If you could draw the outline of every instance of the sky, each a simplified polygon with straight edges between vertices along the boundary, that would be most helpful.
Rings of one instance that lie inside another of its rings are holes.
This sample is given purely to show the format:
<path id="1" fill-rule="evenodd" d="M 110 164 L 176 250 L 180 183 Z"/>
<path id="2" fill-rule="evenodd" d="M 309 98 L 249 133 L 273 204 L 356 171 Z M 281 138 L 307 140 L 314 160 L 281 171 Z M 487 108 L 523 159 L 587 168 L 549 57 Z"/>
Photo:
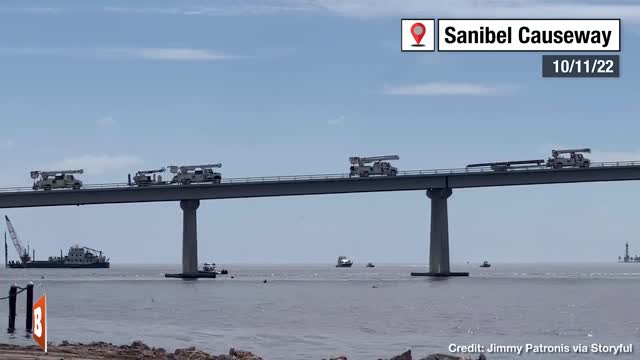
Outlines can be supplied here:
<path id="1" fill-rule="evenodd" d="M 401 158 L 394 163 L 400 170 L 456 168 L 475 162 L 546 158 L 555 147 L 591 147 L 593 161 L 640 160 L 639 79 L 640 4 L 635 1 L 455 0 L 447 1 L 326 0 L 304 1 L 75 1 L 0 1 L 0 132 L 1 186 L 31 186 L 30 170 L 85 168 L 81 179 L 88 184 L 122 182 L 136 170 L 173 165 L 222 162 L 223 177 L 340 173 L 348 171 L 348 156 L 398 154 Z M 395 262 L 427 264 L 430 205 L 424 191 L 203 201 L 198 211 L 199 260 L 220 263 L 333 263 L 338 255 L 347 255 L 357 262 Z M 449 201 L 450 248 L 452 262 L 489 260 L 493 262 L 616 261 L 628 240 L 632 254 L 640 254 L 640 228 L 636 226 L 640 193 L 636 182 L 620 182 L 455 190 Z M 615 79 L 542 79 L 540 53 L 400 53 L 400 18 L 414 18 L 465 17 L 571 17 L 622 18 L 621 78 Z M 161 203 L 6 209 L 22 242 L 36 249 L 36 258 L 48 257 L 76 243 L 105 251 L 114 263 L 180 263 L 182 214 L 178 203 Z"/>

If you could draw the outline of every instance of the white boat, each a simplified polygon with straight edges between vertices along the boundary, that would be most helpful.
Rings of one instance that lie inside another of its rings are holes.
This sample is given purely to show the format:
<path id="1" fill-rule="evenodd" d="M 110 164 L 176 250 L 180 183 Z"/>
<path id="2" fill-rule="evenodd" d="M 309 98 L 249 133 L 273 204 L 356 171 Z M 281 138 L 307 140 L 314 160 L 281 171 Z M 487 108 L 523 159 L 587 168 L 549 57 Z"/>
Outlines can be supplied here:
<path id="1" fill-rule="evenodd" d="M 339 256 L 337 260 L 337 261 L 336 267 L 350 267 L 354 264 L 353 263 L 351 260 L 344 256 Z"/>

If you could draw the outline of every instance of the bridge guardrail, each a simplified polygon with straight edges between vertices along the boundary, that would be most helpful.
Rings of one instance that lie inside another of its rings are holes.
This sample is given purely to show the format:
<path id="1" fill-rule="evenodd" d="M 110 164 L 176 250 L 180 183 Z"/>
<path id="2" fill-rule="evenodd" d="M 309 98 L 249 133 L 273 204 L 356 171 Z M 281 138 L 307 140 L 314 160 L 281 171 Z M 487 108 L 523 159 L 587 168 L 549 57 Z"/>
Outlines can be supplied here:
<path id="1" fill-rule="evenodd" d="M 258 177 L 228 178 L 223 179 L 222 183 L 236 184 L 241 183 L 280 182 L 285 181 L 296 181 L 313 180 L 348 179 L 351 177 L 346 173 L 339 173 L 338 174 L 294 175 Z M 463 168 L 437 169 L 399 171 L 397 176 L 434 175 L 476 173 L 492 173 L 496 172 L 489 167 L 469 168 Z M 617 167 L 640 166 L 640 161 L 620 161 L 616 162 L 596 162 L 591 164 L 591 168 L 598 167 Z M 132 187 L 127 183 L 104 183 L 102 184 L 85 184 L 82 189 L 98 189 L 127 188 Z M 30 192 L 33 191 L 32 187 L 18 186 L 0 188 L 0 193 Z M 564 169 L 555 170 L 544 166 L 531 166 L 529 167 L 521 167 L 508 170 L 509 172 L 518 171 L 544 170 L 547 171 L 563 171 Z M 175 186 L 173 185 L 164 185 L 167 186 Z"/>

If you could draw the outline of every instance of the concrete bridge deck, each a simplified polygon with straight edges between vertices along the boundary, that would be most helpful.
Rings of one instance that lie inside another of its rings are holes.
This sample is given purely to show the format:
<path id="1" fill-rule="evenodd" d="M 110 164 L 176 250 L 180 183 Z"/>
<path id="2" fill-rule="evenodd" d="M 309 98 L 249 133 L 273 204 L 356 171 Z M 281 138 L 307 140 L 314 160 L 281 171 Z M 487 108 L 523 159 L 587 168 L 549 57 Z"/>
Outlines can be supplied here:
<path id="1" fill-rule="evenodd" d="M 556 170 L 543 167 L 531 167 L 499 172 L 484 168 L 421 170 L 399 172 L 394 178 L 385 176 L 362 178 L 351 178 L 346 174 L 309 175 L 268 177 L 234 178 L 223 179 L 221 184 L 166 185 L 141 187 L 131 186 L 125 183 L 85 185 L 81 190 L 69 190 L 35 191 L 28 187 L 8 188 L 0 189 L 0 208 L 9 208 L 122 203 L 215 199 L 310 195 L 373 192 L 424 190 L 444 188 L 454 189 L 461 188 L 591 182 L 640 180 L 640 162 L 612 162 L 610 163 L 595 163 L 589 168 L 568 168 Z"/>

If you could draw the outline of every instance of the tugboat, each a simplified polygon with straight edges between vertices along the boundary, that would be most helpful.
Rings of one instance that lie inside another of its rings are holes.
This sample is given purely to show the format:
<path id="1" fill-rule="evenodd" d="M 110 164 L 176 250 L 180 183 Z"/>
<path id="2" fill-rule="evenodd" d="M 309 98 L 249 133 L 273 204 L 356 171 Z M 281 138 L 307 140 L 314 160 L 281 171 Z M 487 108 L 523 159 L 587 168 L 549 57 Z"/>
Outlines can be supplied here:
<path id="1" fill-rule="evenodd" d="M 339 256 L 337 260 L 337 261 L 336 267 L 350 267 L 354 264 L 353 263 L 351 260 L 344 256 Z"/>
<path id="2" fill-rule="evenodd" d="M 482 268 L 487 268 L 491 267 L 491 264 L 488 263 L 488 261 L 484 261 L 482 265 L 479 266 Z"/>
<path id="3" fill-rule="evenodd" d="M 374 268 L 375 266 L 372 262 L 368 262 L 366 265 L 367 268 Z"/>

